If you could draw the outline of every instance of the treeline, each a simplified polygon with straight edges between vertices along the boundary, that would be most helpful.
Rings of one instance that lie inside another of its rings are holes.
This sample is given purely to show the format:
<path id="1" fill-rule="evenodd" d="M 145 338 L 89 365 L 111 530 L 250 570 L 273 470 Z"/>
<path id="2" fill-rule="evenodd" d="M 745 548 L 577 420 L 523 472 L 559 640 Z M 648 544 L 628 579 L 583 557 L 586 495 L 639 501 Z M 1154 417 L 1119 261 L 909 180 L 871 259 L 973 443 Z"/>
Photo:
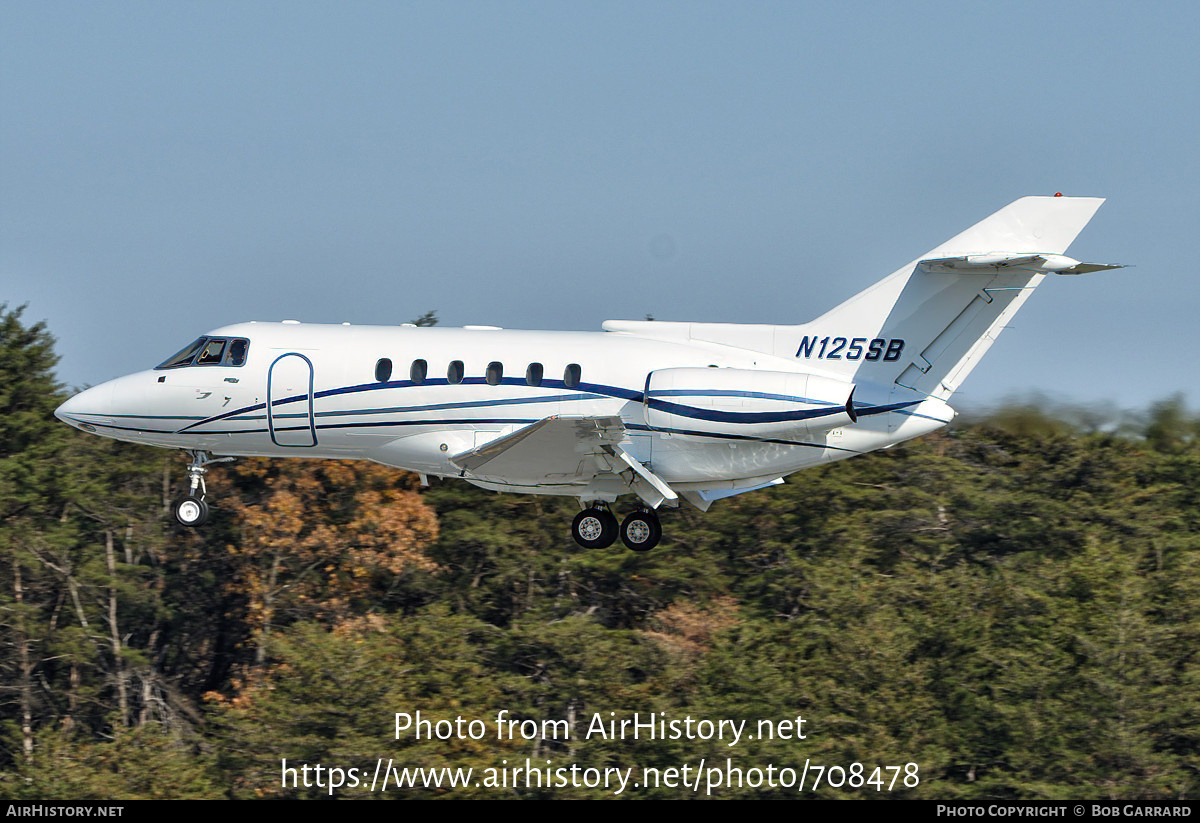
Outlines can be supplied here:
<path id="1" fill-rule="evenodd" d="M 208 475 L 214 518 L 200 531 L 177 527 L 168 511 L 185 478 L 180 455 L 78 434 L 51 417 L 64 394 L 54 381 L 52 340 L 44 328 L 0 307 L 0 796 L 13 799 L 325 797 L 327 788 L 284 785 L 283 763 L 359 770 L 358 783 L 337 789 L 335 797 L 612 797 L 613 788 L 566 785 L 485 785 L 487 769 L 634 769 L 739 768 L 742 784 L 715 789 L 715 797 L 797 797 L 779 784 L 782 769 L 841 766 L 848 785 L 803 792 L 820 797 L 1196 799 L 1200 773 L 1200 421 L 1175 400 L 1124 423 L 1015 407 L 903 446 L 791 477 L 780 487 L 718 502 L 709 513 L 665 512 L 668 538 L 651 554 L 579 549 L 567 535 L 574 501 L 491 494 L 454 481 L 419 489 L 414 477 L 362 462 L 241 460 Z M 740 740 L 589 736 L 595 722 L 633 718 L 745 723 Z M 376 762 L 399 769 L 471 768 L 467 787 L 368 791 Z M 395 714 L 480 722 L 486 735 L 417 740 L 410 728 L 396 735 Z M 631 786 L 621 797 L 688 797 L 684 788 Z M 522 721 L 548 722 L 546 739 L 521 736 Z M 503 711 L 517 723 L 498 741 L 495 718 Z M 904 786 L 908 763 L 915 763 L 920 784 Z M 760 719 L 783 733 L 760 740 Z"/>

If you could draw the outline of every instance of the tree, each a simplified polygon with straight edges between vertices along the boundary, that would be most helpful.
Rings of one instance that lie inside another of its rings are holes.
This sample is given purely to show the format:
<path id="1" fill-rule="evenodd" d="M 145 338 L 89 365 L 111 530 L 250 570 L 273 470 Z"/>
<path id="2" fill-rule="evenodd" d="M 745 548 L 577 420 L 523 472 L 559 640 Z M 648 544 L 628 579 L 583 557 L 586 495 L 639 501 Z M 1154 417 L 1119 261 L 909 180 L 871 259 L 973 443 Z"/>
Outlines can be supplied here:
<path id="1" fill-rule="evenodd" d="M 227 585 L 246 600 L 246 619 L 254 635 L 256 666 L 266 662 L 268 639 L 274 627 L 304 618 L 321 619 L 331 623 L 371 610 L 370 601 L 392 587 L 401 575 L 414 570 L 433 571 L 437 565 L 425 555 L 425 548 L 437 538 L 437 520 L 416 491 L 414 475 L 361 461 L 247 460 L 233 470 L 241 486 L 241 494 L 231 500 L 235 534 L 227 548 L 234 575 Z"/>
<path id="2" fill-rule="evenodd" d="M 0 523 L 11 524 L 21 517 L 33 517 L 50 511 L 54 501 L 44 494 L 58 473 L 56 459 L 68 432 L 53 417 L 54 410 L 62 400 L 62 388 L 52 373 L 58 359 L 53 350 L 54 340 L 41 322 L 28 327 L 21 321 L 25 306 L 9 311 L 6 304 L 0 304 L 0 454 Z"/>
<path id="3" fill-rule="evenodd" d="M 26 760 L 33 754 L 36 698 L 33 686 L 35 674 L 46 655 L 46 633 L 37 616 L 39 608 L 52 599 L 52 583 L 28 547 L 40 522 L 51 519 L 62 503 L 59 487 L 61 467 L 57 459 L 68 431 L 54 420 L 53 411 L 61 400 L 61 389 L 52 372 L 58 360 L 52 349 L 54 342 L 42 322 L 27 327 L 22 320 L 23 306 L 13 310 L 0 303 L 0 562 L 4 585 L 0 593 L 0 647 L 7 649 L 0 657 L 0 717 L 17 721 L 20 751 Z"/>

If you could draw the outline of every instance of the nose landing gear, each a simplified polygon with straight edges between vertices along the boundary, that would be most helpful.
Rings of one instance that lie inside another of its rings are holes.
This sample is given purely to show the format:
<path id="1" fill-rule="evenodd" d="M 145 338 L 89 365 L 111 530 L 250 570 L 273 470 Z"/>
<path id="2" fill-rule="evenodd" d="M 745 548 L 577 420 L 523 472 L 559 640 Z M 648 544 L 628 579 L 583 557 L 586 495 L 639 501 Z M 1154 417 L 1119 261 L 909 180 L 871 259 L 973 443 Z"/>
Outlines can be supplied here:
<path id="1" fill-rule="evenodd" d="M 173 508 L 175 518 L 182 525 L 188 527 L 198 527 L 208 520 L 210 512 L 209 505 L 205 502 L 206 488 L 204 480 L 208 464 L 230 462 L 237 458 L 231 457 L 213 458 L 208 452 L 200 450 L 190 450 L 192 459 L 187 468 L 190 480 L 189 492 L 187 496 L 177 501 Z"/>

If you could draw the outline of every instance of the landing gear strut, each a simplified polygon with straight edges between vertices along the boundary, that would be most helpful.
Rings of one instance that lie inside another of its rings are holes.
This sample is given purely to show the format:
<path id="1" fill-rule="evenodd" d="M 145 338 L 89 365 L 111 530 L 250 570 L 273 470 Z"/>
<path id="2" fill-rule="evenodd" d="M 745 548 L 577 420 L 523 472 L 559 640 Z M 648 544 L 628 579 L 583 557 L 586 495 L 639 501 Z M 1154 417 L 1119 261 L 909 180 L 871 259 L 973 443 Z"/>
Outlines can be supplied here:
<path id="1" fill-rule="evenodd" d="M 187 468 L 190 480 L 189 492 L 187 496 L 177 501 L 174 507 L 174 516 L 181 525 L 189 527 L 201 526 L 209 517 L 210 509 L 205 501 L 206 491 L 204 476 L 207 472 L 207 465 L 213 463 L 232 462 L 234 457 L 213 458 L 208 452 L 200 450 L 190 450 L 192 459 Z"/>

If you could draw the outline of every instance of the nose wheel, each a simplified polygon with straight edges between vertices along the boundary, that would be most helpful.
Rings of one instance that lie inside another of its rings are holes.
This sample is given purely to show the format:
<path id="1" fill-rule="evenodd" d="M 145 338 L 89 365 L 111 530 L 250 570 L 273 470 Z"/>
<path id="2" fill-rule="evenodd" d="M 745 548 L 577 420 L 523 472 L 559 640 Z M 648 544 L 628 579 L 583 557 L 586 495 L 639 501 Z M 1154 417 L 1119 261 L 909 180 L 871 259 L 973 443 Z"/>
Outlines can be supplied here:
<path id="1" fill-rule="evenodd" d="M 174 513 L 177 520 L 182 526 L 195 527 L 203 524 L 208 519 L 210 510 L 203 498 L 189 496 L 180 500 L 175 504 Z"/>
<path id="2" fill-rule="evenodd" d="M 204 476 L 207 472 L 207 465 L 215 463 L 233 462 L 234 457 L 213 458 L 210 453 L 193 449 L 190 453 L 192 458 L 187 468 L 189 479 L 189 494 L 174 504 L 174 515 L 178 523 L 186 527 L 198 527 L 209 519 L 210 509 L 205 500 L 206 490 Z"/>

